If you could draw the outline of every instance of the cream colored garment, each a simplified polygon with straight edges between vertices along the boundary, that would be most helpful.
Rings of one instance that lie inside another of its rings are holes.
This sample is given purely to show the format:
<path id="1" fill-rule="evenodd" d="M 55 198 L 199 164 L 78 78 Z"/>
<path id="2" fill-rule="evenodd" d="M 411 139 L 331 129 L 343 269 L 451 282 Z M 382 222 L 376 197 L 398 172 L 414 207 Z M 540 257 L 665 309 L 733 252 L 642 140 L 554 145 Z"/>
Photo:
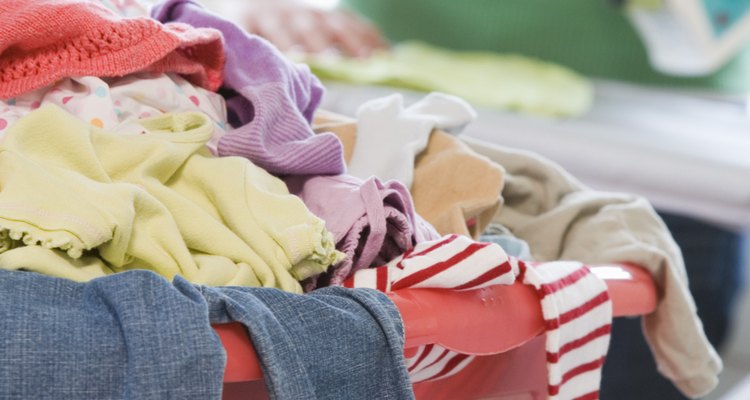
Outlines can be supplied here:
<path id="1" fill-rule="evenodd" d="M 477 239 L 491 221 L 500 205 L 500 192 L 503 186 L 503 168 L 484 157 L 477 154 L 460 141 L 452 136 L 436 130 L 432 132 L 426 149 L 415 160 L 414 180 L 410 189 L 417 213 L 430 223 L 442 235 L 454 233 L 462 234 Z M 317 132 L 332 132 L 340 138 L 344 148 L 344 159 L 348 164 L 356 141 L 357 127 L 355 120 L 324 111 L 319 111 L 316 115 L 314 127 Z"/>
<path id="2" fill-rule="evenodd" d="M 649 270 L 660 288 L 660 301 L 655 312 L 644 317 L 644 331 L 661 373 L 670 379 L 685 394 L 691 397 L 699 397 L 713 389 L 718 383 L 717 375 L 722 368 L 721 360 L 706 338 L 689 289 L 684 263 L 679 249 L 666 227 L 648 202 L 643 198 L 631 195 L 590 190 L 556 165 L 532 153 L 496 146 L 476 139 L 461 137 L 475 151 L 502 165 L 506 171 L 506 183 L 502 193 L 505 203 L 493 221 L 508 227 L 515 236 L 528 242 L 535 261 L 575 260 L 591 264 L 615 262 L 633 262 Z"/>
<path id="3" fill-rule="evenodd" d="M 302 292 L 298 280 L 322 272 L 341 255 L 335 251 L 332 235 L 325 229 L 323 221 L 312 215 L 298 198 L 289 194 L 283 182 L 244 159 L 235 157 L 213 158 L 204 145 L 211 136 L 213 126 L 205 115 L 197 113 L 169 114 L 140 122 L 151 133 L 137 136 L 125 136 L 109 133 L 85 123 L 55 106 L 46 105 L 19 120 L 9 131 L 0 149 L 0 227 L 7 232 L 0 256 L 0 268 L 23 269 L 81 281 L 123 270 L 143 268 L 151 269 L 169 278 L 178 273 L 193 282 L 212 285 L 268 286 L 294 292 Z"/>

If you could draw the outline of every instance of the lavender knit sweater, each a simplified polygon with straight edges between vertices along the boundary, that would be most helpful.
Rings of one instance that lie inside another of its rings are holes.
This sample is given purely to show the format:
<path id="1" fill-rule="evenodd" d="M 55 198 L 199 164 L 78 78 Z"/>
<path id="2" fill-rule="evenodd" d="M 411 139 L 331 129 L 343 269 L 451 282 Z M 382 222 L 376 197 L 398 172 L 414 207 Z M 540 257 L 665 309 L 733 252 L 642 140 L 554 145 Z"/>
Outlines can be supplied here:
<path id="1" fill-rule="evenodd" d="M 310 122 L 323 94 L 323 87 L 306 65 L 291 63 L 271 44 L 258 36 L 249 34 L 235 24 L 207 11 L 199 4 L 190 0 L 167 0 L 156 5 L 151 12 L 152 16 L 162 22 L 182 22 L 197 27 L 210 27 L 221 31 L 225 38 L 226 60 L 224 71 L 224 82 L 220 92 L 226 97 L 230 124 L 237 127 L 221 138 L 218 144 L 218 153 L 222 156 L 240 155 L 245 157 L 274 175 L 303 175 L 336 174 L 345 172 L 342 145 L 335 135 L 327 133 L 315 135 L 311 129 Z"/>

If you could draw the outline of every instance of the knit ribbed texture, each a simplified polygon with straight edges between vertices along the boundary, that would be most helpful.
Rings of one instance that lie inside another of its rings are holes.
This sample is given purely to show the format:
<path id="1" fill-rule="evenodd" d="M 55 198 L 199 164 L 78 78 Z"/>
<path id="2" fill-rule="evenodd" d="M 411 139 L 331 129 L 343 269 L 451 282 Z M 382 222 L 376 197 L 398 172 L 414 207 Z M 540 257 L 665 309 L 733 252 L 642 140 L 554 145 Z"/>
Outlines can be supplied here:
<path id="1" fill-rule="evenodd" d="M 289 85 L 284 82 L 273 82 L 255 86 L 246 86 L 241 92 L 254 108 L 254 118 L 235 130 L 229 132 L 219 140 L 218 152 L 222 157 L 235 155 L 244 156 L 271 173 L 281 175 L 322 175 L 343 173 L 345 169 L 343 162 L 343 149 L 337 137 L 331 134 L 314 135 L 309 121 L 303 118 L 289 102 L 292 98 L 288 95 Z"/>
<path id="2" fill-rule="evenodd" d="M 208 27 L 218 29 L 224 35 L 226 47 L 226 60 L 224 85 L 230 124 L 238 128 L 221 138 L 218 145 L 218 153 L 222 156 L 244 156 L 274 175 L 304 175 L 339 174 L 345 171 L 342 146 L 337 138 L 331 134 L 314 135 L 310 122 L 323 94 L 323 87 L 306 65 L 292 63 L 267 41 L 255 35 L 251 35 L 235 24 L 204 10 L 198 3 L 188 0 L 167 0 L 152 8 L 152 16 L 163 22 L 179 21 L 198 27 Z"/>
<path id="3" fill-rule="evenodd" d="M 50 84 L 61 78 L 76 76 L 120 76 L 139 71 L 183 73 L 192 83 L 215 91 L 221 85 L 224 56 L 221 33 L 211 29 L 196 29 L 184 24 L 163 24 L 148 18 L 123 18 L 96 2 L 72 0 L 5 0 L 0 3 L 0 98 L 9 98 Z"/>

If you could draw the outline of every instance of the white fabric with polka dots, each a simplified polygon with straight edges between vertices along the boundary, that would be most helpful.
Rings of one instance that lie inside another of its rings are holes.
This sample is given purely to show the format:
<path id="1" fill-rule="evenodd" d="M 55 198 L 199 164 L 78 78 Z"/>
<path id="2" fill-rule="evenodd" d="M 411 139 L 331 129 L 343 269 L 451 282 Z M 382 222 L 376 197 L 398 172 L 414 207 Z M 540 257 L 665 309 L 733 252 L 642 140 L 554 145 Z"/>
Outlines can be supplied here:
<path id="1" fill-rule="evenodd" d="M 228 129 L 224 99 L 218 94 L 194 86 L 176 74 L 162 74 L 140 73 L 118 78 L 100 78 L 91 76 L 63 79 L 53 85 L 30 92 L 17 97 L 0 101 L 0 138 L 4 136 L 5 132 L 15 121 L 44 104 L 53 103 L 88 123 L 112 132 L 127 134 L 138 134 L 145 133 L 142 126 L 135 122 L 139 119 L 173 112 L 200 111 L 207 115 L 214 123 L 214 134 L 208 146 L 213 152 L 219 138 Z"/>

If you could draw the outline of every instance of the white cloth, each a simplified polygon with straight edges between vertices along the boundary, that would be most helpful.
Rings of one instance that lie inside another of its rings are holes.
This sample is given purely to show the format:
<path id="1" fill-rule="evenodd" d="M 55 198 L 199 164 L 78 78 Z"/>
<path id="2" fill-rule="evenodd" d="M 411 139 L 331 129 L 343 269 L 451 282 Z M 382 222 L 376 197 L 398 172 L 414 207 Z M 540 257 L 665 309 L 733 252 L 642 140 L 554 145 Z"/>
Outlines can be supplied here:
<path id="1" fill-rule="evenodd" d="M 376 99 L 361 105 L 357 112 L 357 139 L 348 168 L 348 173 L 362 179 L 367 179 L 373 175 L 384 181 L 395 179 L 410 187 L 413 180 L 414 162 L 417 155 L 426 148 L 431 131 L 436 128 L 456 132 L 477 117 L 470 105 L 460 98 L 442 93 L 435 92 L 427 95 L 421 100 L 407 108 L 403 107 L 403 97 L 399 94 Z"/>
<path id="2" fill-rule="evenodd" d="M 118 78 L 103 79 L 91 76 L 63 79 L 52 85 L 0 102 L 0 139 L 4 136 L 6 130 L 20 118 L 43 105 L 51 103 L 57 105 L 85 122 L 112 132 L 124 134 L 137 134 L 144 133 L 143 127 L 137 123 L 137 119 L 175 112 L 198 111 L 207 115 L 214 125 L 214 132 L 208 146 L 213 151 L 219 138 L 228 129 L 225 102 L 220 95 L 192 85 L 177 74 L 162 74 L 140 73 Z"/>

